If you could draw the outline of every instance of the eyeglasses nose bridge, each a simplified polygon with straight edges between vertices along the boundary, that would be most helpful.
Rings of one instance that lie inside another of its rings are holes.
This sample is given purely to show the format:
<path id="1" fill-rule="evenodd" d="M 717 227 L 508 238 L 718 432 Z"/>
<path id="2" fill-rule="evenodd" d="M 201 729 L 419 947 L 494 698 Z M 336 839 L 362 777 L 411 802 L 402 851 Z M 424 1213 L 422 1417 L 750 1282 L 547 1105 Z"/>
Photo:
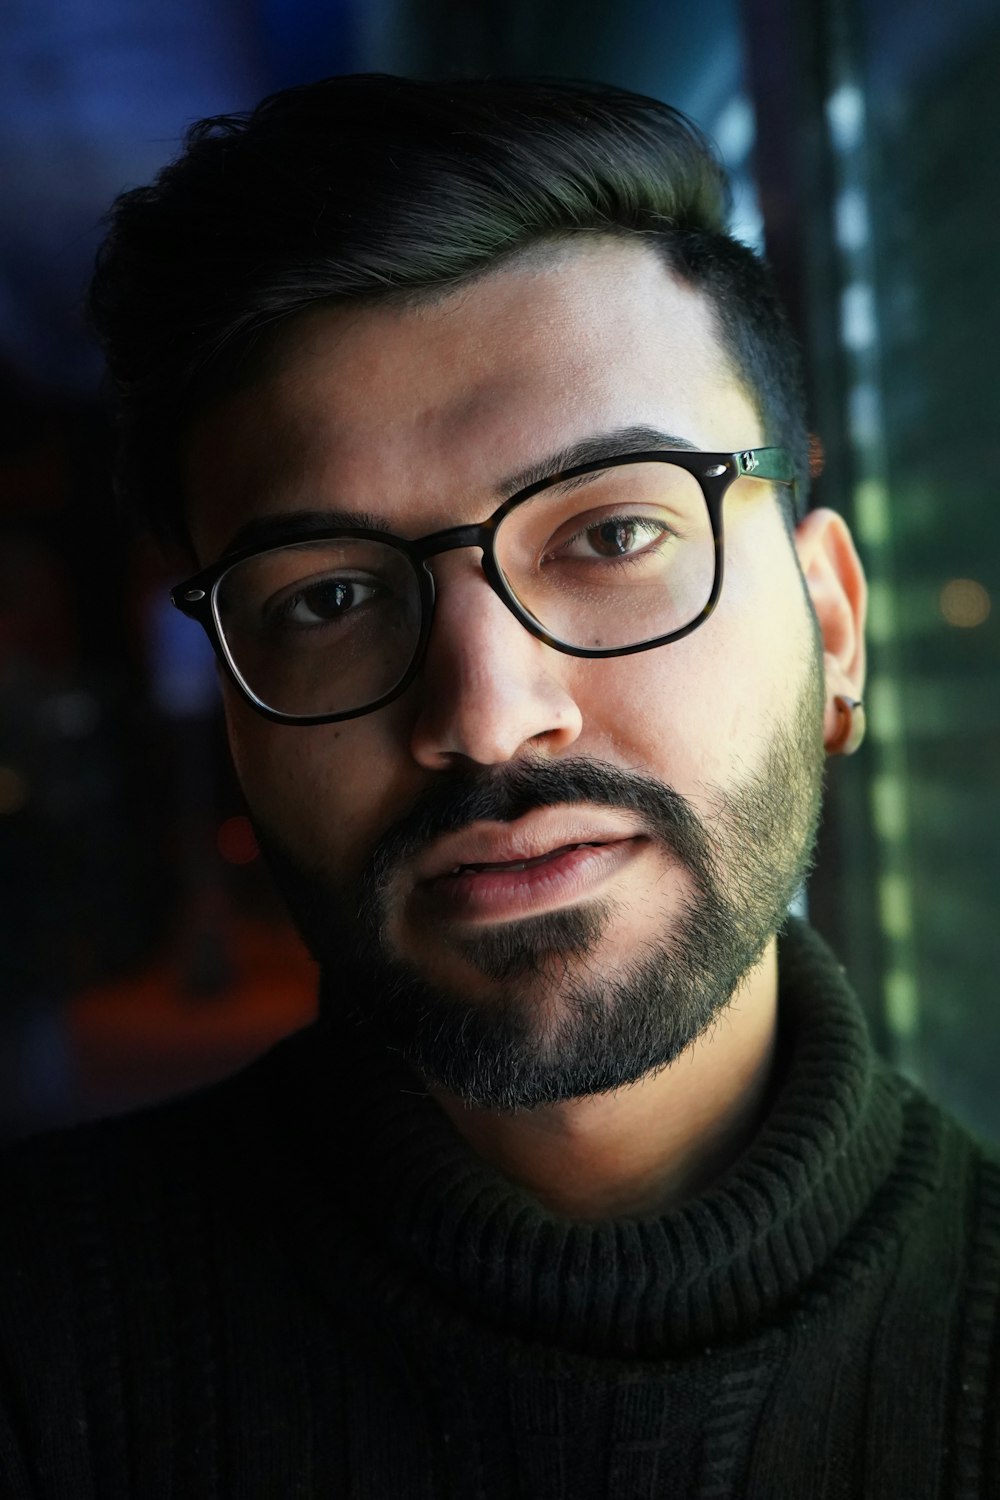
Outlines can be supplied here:
<path id="1" fill-rule="evenodd" d="M 491 588 L 509 608 L 513 606 L 498 569 L 493 549 L 497 520 L 490 518 L 484 522 L 449 528 L 428 535 L 411 544 L 411 555 L 421 567 L 429 583 L 429 604 L 432 609 L 436 594 L 434 574 L 428 565 L 433 558 L 452 551 L 473 548 L 480 548 L 482 572 Z"/>
<path id="2" fill-rule="evenodd" d="M 497 561 L 494 550 L 494 537 L 505 510 L 498 516 L 490 517 L 484 522 L 449 528 L 433 533 L 411 544 L 410 554 L 421 567 L 425 578 L 425 622 L 422 638 L 424 649 L 429 638 L 436 604 L 437 585 L 433 572 L 428 565 L 433 558 L 448 552 L 468 548 L 480 548 L 482 572 L 489 587 L 522 626 L 543 639 L 547 639 L 547 633 L 526 611 L 510 590 Z"/>
<path id="3" fill-rule="evenodd" d="M 495 522 L 485 522 L 448 528 L 423 537 L 413 544 L 413 551 L 418 561 L 425 566 L 434 557 L 450 551 L 479 546 L 485 559 L 491 557 Z"/>

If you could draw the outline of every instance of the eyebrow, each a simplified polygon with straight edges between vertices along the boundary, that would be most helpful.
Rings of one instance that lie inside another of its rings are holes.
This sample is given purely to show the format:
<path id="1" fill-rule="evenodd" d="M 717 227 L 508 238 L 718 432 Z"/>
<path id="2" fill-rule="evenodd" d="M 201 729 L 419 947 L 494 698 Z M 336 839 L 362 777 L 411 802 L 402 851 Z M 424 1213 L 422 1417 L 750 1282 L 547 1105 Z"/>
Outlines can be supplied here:
<path id="1" fill-rule="evenodd" d="M 527 488 L 578 466 L 634 452 L 678 450 L 698 452 L 700 446 L 686 438 L 665 433 L 652 426 L 634 425 L 591 435 L 560 449 L 505 477 L 494 488 L 493 495 L 498 503 Z M 238 529 L 227 543 L 222 556 L 246 549 L 266 546 L 272 542 L 294 543 L 322 530 L 357 529 L 393 535 L 383 519 L 371 512 L 326 508 L 310 508 L 252 518 Z"/>
<path id="2" fill-rule="evenodd" d="M 509 475 L 498 484 L 494 492 L 498 503 L 518 492 L 577 466 L 634 452 L 679 449 L 698 452 L 698 445 L 686 438 L 665 433 L 651 426 L 635 425 L 588 436 Z"/>

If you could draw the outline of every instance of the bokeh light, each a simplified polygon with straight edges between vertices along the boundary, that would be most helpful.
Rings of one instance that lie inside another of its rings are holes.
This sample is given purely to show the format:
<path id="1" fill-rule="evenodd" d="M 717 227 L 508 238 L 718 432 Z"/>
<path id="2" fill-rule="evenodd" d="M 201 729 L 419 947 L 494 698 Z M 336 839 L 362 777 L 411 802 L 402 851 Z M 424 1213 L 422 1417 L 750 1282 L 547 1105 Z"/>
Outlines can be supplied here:
<path id="1" fill-rule="evenodd" d="M 249 819 L 243 815 L 237 815 L 226 819 L 219 827 L 216 842 L 217 849 L 223 860 L 230 864 L 238 866 L 251 864 L 258 856 L 259 851 L 255 835 Z"/>
<path id="2" fill-rule="evenodd" d="M 946 583 L 941 591 L 939 605 L 942 616 L 949 625 L 960 628 L 972 628 L 983 624 L 989 616 L 991 609 L 990 594 L 980 582 L 970 579 L 956 578 Z"/>

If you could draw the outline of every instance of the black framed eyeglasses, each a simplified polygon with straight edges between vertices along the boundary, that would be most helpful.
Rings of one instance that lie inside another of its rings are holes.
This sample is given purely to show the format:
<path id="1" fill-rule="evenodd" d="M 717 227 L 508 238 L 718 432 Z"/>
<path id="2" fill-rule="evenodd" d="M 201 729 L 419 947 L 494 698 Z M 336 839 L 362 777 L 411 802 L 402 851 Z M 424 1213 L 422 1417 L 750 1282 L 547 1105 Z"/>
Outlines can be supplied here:
<path id="1" fill-rule="evenodd" d="M 794 487 L 794 469 L 785 449 L 766 447 L 734 453 L 667 450 L 635 452 L 580 464 L 521 489 L 485 520 L 408 540 L 378 529 L 338 528 L 273 539 L 269 544 L 232 552 L 171 590 L 172 602 L 203 626 L 225 668 L 254 709 L 277 722 L 308 725 L 350 719 L 382 708 L 404 692 L 420 669 L 430 634 L 436 593 L 430 559 L 454 549 L 479 547 L 486 580 L 524 629 L 565 655 L 595 659 L 634 654 L 678 640 L 697 628 L 715 609 L 723 581 L 723 501 L 728 488 L 743 475 Z"/>

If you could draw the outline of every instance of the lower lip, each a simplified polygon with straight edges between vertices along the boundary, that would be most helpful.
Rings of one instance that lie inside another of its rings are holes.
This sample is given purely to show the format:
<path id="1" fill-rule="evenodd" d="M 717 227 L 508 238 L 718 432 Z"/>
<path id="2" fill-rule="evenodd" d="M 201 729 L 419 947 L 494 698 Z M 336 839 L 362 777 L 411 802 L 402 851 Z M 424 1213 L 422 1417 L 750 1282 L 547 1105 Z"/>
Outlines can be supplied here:
<path id="1" fill-rule="evenodd" d="M 633 857 L 640 840 L 633 838 L 596 846 L 580 846 L 555 853 L 544 861 L 519 869 L 464 870 L 457 874 L 440 877 L 424 886 L 421 893 L 438 917 L 471 921 L 496 921 L 535 914 L 588 898 Z"/>

